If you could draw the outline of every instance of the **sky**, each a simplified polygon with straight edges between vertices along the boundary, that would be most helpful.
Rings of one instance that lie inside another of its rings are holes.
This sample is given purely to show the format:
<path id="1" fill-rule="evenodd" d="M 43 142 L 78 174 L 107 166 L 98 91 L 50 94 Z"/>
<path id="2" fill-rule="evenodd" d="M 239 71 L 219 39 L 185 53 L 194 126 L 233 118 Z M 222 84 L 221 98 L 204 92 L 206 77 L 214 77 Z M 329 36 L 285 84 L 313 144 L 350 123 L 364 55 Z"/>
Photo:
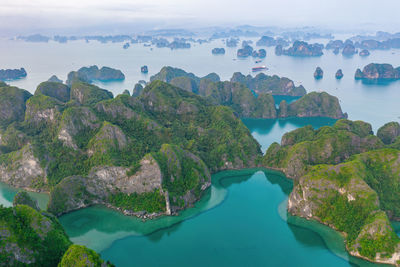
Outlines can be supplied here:
<path id="1" fill-rule="evenodd" d="M 395 32 L 400 30 L 400 20 L 398 16 L 400 8 L 400 0 L 266 0 L 107 0 L 69 0 L 65 1 L 51 0 L 0 0 L 0 33 L 19 33 L 45 30 L 56 31 L 61 29 L 72 31 L 83 28 L 116 30 L 117 26 L 125 25 L 135 29 L 141 27 L 150 29 L 171 28 L 192 28 L 208 26 L 233 26 L 247 24 L 259 26 L 270 26 L 293 27 L 312 26 L 336 29 L 380 29 Z"/>

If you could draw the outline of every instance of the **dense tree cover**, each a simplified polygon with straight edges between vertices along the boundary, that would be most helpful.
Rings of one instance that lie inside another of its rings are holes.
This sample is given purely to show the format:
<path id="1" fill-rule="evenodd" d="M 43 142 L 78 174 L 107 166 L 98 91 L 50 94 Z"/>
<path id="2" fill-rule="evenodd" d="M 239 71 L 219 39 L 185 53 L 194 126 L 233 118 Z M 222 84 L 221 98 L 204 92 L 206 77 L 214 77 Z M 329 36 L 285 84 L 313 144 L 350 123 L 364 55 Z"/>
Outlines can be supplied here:
<path id="1" fill-rule="evenodd" d="M 110 195 L 109 202 L 116 207 L 136 212 L 145 211 L 150 213 L 157 212 L 161 212 L 165 211 L 165 206 L 166 204 L 164 195 L 158 190 L 153 191 L 155 192 L 147 192 L 140 194 L 134 193 L 130 194 L 118 193 Z"/>
<path id="2" fill-rule="evenodd" d="M 333 127 L 323 127 L 318 130 L 314 130 L 309 126 L 301 128 L 285 134 L 280 145 L 276 143 L 271 145 L 263 159 L 263 163 L 270 167 L 279 168 L 285 172 L 302 174 L 296 176 L 296 185 L 291 194 L 289 209 L 293 214 L 316 219 L 344 233 L 346 237 L 346 245 L 350 251 L 373 260 L 380 258 L 390 258 L 397 249 L 400 240 L 394 232 L 388 219 L 398 219 L 400 212 L 399 196 L 400 192 L 400 167 L 399 162 L 400 150 L 390 148 L 394 144 L 384 145 L 378 137 L 374 136 L 370 125 L 360 121 L 339 120 Z"/>
<path id="3" fill-rule="evenodd" d="M 285 134 L 282 138 L 281 145 L 274 143 L 269 147 L 261 162 L 264 166 L 281 169 L 290 177 L 300 177 L 306 173 L 310 166 L 321 164 L 332 164 L 339 163 L 347 159 L 352 155 L 375 149 L 384 147 L 384 145 L 377 136 L 372 135 L 371 125 L 367 123 L 359 121 L 352 121 L 343 119 L 338 121 L 332 126 L 325 126 L 315 130 L 308 126 L 301 128 Z"/>
<path id="4" fill-rule="evenodd" d="M 34 263 L 35 266 L 56 266 L 71 243 L 57 219 L 52 216 L 46 216 L 25 205 L 18 205 L 13 208 L 5 208 L 0 205 L 0 223 L 2 230 L 0 241 L 0 262 L 10 266 L 25 263 Z"/>
<path id="5" fill-rule="evenodd" d="M 261 153 L 260 147 L 251 135 L 249 131 L 229 107 L 214 105 L 204 98 L 160 81 L 156 81 L 148 85 L 137 98 L 124 94 L 113 98 L 111 93 L 98 87 L 79 80 L 72 83 L 69 98 L 65 95 L 65 87 L 57 83 L 46 82 L 41 84 L 34 95 L 26 103 L 27 111 L 22 121 L 7 125 L 2 132 L 3 141 L 1 148 L 0 163 L 13 168 L 12 162 L 22 162 L 24 155 L 20 151 L 29 144 L 29 148 L 40 162 L 41 169 L 46 170 L 46 177 L 38 177 L 37 182 L 31 186 L 43 190 L 51 190 L 67 177 L 77 176 L 88 177 L 95 166 L 119 166 L 127 168 L 127 175 L 134 175 L 140 168 L 140 161 L 147 154 L 152 153 L 160 162 L 169 157 L 162 153 L 163 144 L 171 144 L 179 156 L 182 170 L 175 173 L 177 178 L 173 183 L 164 182 L 163 186 L 165 190 L 170 191 L 173 204 L 180 202 L 177 206 L 186 207 L 181 201 L 184 194 L 190 192 L 199 197 L 201 185 L 208 180 L 199 177 L 207 177 L 208 169 L 212 172 L 229 168 L 240 168 L 254 165 L 254 160 Z M 113 197 L 115 203 L 125 203 L 118 206 L 127 206 L 127 199 L 149 199 L 149 196 L 123 195 L 119 194 Z M 89 192 L 79 189 L 86 184 L 71 187 L 77 189 L 77 195 L 84 195 Z M 52 210 L 59 214 L 62 210 L 62 202 L 54 200 L 61 207 L 52 206 Z M 172 170 L 162 167 L 163 176 L 169 175 Z M 218 79 L 212 75 L 208 75 L 206 79 L 213 80 Z M 194 157 L 202 163 L 196 163 L 189 157 Z M 158 198 L 154 198 L 156 206 L 161 203 Z M 144 205 L 151 210 L 157 209 L 149 205 Z M 138 201 L 130 201 L 137 207 Z M 86 196 L 85 201 L 92 196 Z"/>
<path id="6" fill-rule="evenodd" d="M 58 265 L 58 267 L 72 267 L 70 266 L 79 267 L 83 267 L 90 266 L 94 267 L 115 266 L 108 262 L 105 263 L 101 258 L 99 254 L 92 250 L 83 246 L 79 245 L 71 245 L 62 258 L 61 262 Z"/>

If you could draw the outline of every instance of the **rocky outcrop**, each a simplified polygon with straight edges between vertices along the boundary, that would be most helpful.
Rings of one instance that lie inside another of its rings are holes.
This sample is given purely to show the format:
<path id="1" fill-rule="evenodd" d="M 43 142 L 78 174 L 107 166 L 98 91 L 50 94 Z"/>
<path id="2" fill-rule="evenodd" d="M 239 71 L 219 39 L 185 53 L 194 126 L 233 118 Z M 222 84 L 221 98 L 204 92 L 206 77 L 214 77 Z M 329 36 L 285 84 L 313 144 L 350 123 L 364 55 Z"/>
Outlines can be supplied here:
<path id="1" fill-rule="evenodd" d="M 1 265 L 6 266 L 57 266 L 62 256 L 71 244 L 68 237 L 60 224 L 55 217 L 43 212 L 41 213 L 26 205 L 18 205 L 14 207 L 7 208 L 0 206 L 0 238 L 1 242 L 0 247 L 0 251 Z"/>
<path id="2" fill-rule="evenodd" d="M 223 48 L 213 48 L 212 50 L 212 54 L 217 55 L 221 55 L 225 54 L 225 49 Z"/>
<path id="3" fill-rule="evenodd" d="M 347 56 L 352 56 L 358 52 L 353 44 L 349 43 L 345 45 L 342 51 L 342 55 Z"/>
<path id="4" fill-rule="evenodd" d="M 51 97 L 56 99 L 62 102 L 68 102 L 70 99 L 70 88 L 66 85 L 63 84 L 59 82 L 53 82 L 49 81 L 47 82 L 43 82 L 39 84 L 35 92 L 35 95 L 43 95 Z"/>
<path id="5" fill-rule="evenodd" d="M 78 71 L 73 71 L 68 74 L 68 77 L 66 83 L 70 86 L 75 82 L 79 81 L 82 82 L 91 82 L 96 80 L 101 81 L 120 81 L 125 79 L 125 75 L 119 70 L 108 67 L 103 67 L 100 69 L 95 65 L 93 66 L 80 68 Z"/>
<path id="6" fill-rule="evenodd" d="M 73 244 L 68 249 L 63 256 L 60 263 L 59 262 L 58 267 L 84 266 L 103 267 L 108 267 L 115 266 L 102 260 L 99 254 L 92 250 L 83 246 L 79 245 Z"/>
<path id="7" fill-rule="evenodd" d="M 335 77 L 337 79 L 342 79 L 344 75 L 343 74 L 342 70 L 340 69 L 336 72 Z"/>
<path id="8" fill-rule="evenodd" d="M 55 75 L 53 75 L 46 81 L 51 82 L 62 83 L 64 82 Z"/>
<path id="9" fill-rule="evenodd" d="M 314 73 L 314 78 L 317 79 L 322 79 L 323 77 L 323 70 L 319 67 L 317 67 Z"/>
<path id="10" fill-rule="evenodd" d="M 258 50 L 253 50 L 252 55 L 252 57 L 265 58 L 267 54 L 265 49 L 260 49 L 257 51 Z"/>
<path id="11" fill-rule="evenodd" d="M 276 75 L 270 76 L 263 73 L 257 74 L 254 78 L 250 75 L 245 76 L 239 72 L 235 72 L 230 80 L 232 82 L 237 82 L 241 83 L 253 91 L 257 94 L 266 93 L 266 94 L 277 95 L 302 96 L 306 94 L 306 91 L 302 85 L 296 87 L 293 81 L 285 77 L 280 77 Z"/>
<path id="12" fill-rule="evenodd" d="M 291 56 L 298 56 L 302 57 L 315 56 L 321 56 L 323 55 L 322 48 L 323 50 L 323 45 L 319 44 L 308 44 L 307 42 L 299 41 L 295 41 L 291 47 L 287 49 L 282 48 L 277 46 L 275 52 L 277 55 L 281 54 Z"/>
<path id="13" fill-rule="evenodd" d="M 26 123 L 32 125 L 37 126 L 42 123 L 53 123 L 60 118 L 61 114 L 60 115 L 60 110 L 62 103 L 54 98 L 43 95 L 35 95 L 29 99 L 26 103 L 26 107 L 25 118 Z"/>
<path id="14" fill-rule="evenodd" d="M 144 86 L 143 88 L 142 84 L 138 83 L 136 84 L 135 84 L 132 94 L 133 97 L 136 97 L 140 95 L 143 90 Z"/>
<path id="15" fill-rule="evenodd" d="M 24 68 L 20 68 L 22 69 L 0 69 L 0 81 L 4 81 L 11 80 L 19 79 L 23 78 L 27 76 L 27 74 Z"/>
<path id="16" fill-rule="evenodd" d="M 72 84 L 71 89 L 71 99 L 75 100 L 78 103 L 82 105 L 90 105 L 95 104 L 103 100 L 113 99 L 113 94 L 110 92 L 104 89 L 102 89 L 94 85 L 92 85 L 85 83 L 80 82 L 76 82 Z"/>
<path id="17" fill-rule="evenodd" d="M 13 203 L 13 207 L 15 207 L 18 205 L 26 205 L 36 210 L 36 211 L 40 211 L 40 208 L 37 201 L 31 198 L 27 192 L 25 191 L 20 191 L 14 196 Z"/>
<path id="18" fill-rule="evenodd" d="M 272 95 L 261 92 L 259 96 L 255 97 L 251 90 L 246 87 L 242 84 L 234 82 L 219 82 L 209 84 L 207 88 L 202 93 L 209 101 L 211 103 L 215 105 L 223 105 L 232 107 L 237 112 L 240 117 L 271 118 L 276 118 L 276 114 L 275 103 Z"/>
<path id="19" fill-rule="evenodd" d="M 304 127 L 285 134 L 282 138 L 281 144 L 275 143 L 270 146 L 263 158 L 263 166 L 281 170 L 289 177 L 297 179 L 307 173 L 311 166 L 319 164 L 337 164 L 347 159 L 352 155 L 365 152 L 370 150 L 382 148 L 384 146 L 380 139 L 372 134 L 371 125 L 359 121 L 339 120 L 333 127 L 324 127 L 318 130 L 313 130 L 309 127 Z"/>
<path id="20" fill-rule="evenodd" d="M 26 110 L 25 104 L 28 99 L 32 96 L 28 91 L 14 87 L 4 84 L 0 86 L 0 126 L 5 127 L 13 122 L 19 121 L 23 121 L 25 116 L 25 108 Z"/>
<path id="21" fill-rule="evenodd" d="M 28 144 L 20 150 L 13 152 L 3 156 L 1 160 L 0 169 L 0 181 L 19 188 L 25 188 L 30 190 L 39 191 L 47 191 L 46 188 L 47 181 L 46 174 L 45 170 L 41 167 L 39 159 L 36 158 L 32 150 L 32 145 Z"/>
<path id="22" fill-rule="evenodd" d="M 86 107 L 73 107 L 64 111 L 62 116 L 58 133 L 58 139 L 63 142 L 65 146 L 77 149 L 78 147 L 75 141 L 74 142 L 74 137 L 86 131 L 91 131 L 96 128 L 100 127 L 97 117 L 91 109 Z"/>
<path id="23" fill-rule="evenodd" d="M 366 57 L 370 55 L 370 52 L 366 49 L 364 49 L 359 52 L 359 56 L 364 57 Z"/>
<path id="24" fill-rule="evenodd" d="M 400 124 L 397 122 L 390 122 L 388 123 L 387 123 L 380 128 L 378 129 L 377 134 L 378 138 L 385 144 L 391 144 L 395 142 L 397 137 L 400 136 Z"/>
<path id="25" fill-rule="evenodd" d="M 298 100 L 288 105 L 287 106 L 286 114 L 280 112 L 278 117 L 327 117 L 336 119 L 347 118 L 347 114 L 343 113 L 337 97 L 332 96 L 325 92 L 317 93 L 319 92 L 311 92 L 302 97 Z"/>
<path id="26" fill-rule="evenodd" d="M 253 48 L 249 45 L 244 45 L 242 48 L 238 49 L 237 53 L 237 57 L 240 58 L 245 58 L 251 56 L 253 52 Z"/>
<path id="27" fill-rule="evenodd" d="M 392 65 L 388 64 L 383 64 L 371 63 L 364 67 L 362 73 L 358 68 L 355 75 L 356 80 L 357 79 L 362 79 L 366 81 L 385 81 L 396 80 L 400 79 L 400 68 L 394 68 Z"/>
<path id="28" fill-rule="evenodd" d="M 382 194 L 395 194 L 396 189 L 385 189 L 386 193 L 381 192 L 382 187 L 397 179 L 399 170 L 399 151 L 389 150 L 384 149 L 365 153 L 355 156 L 352 161 L 335 165 L 321 165 L 311 168 L 309 172 L 300 178 L 289 197 L 288 210 L 291 214 L 309 219 L 313 219 L 325 224 L 345 234 L 346 240 L 346 247 L 351 255 L 375 262 L 397 265 L 400 253 L 400 241 L 391 226 L 388 217 L 385 212 L 392 215 L 393 205 L 386 205 L 387 197 Z M 388 172 L 384 176 L 377 166 L 389 165 Z M 373 181 L 369 177 L 374 177 Z"/>

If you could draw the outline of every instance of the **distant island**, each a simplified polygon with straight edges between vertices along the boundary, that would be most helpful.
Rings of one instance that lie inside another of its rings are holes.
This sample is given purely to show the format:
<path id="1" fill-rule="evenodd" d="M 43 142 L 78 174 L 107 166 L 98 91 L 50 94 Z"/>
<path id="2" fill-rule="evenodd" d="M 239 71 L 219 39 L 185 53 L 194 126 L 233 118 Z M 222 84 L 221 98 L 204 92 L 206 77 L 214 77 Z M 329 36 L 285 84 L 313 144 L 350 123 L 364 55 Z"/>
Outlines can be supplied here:
<path id="1" fill-rule="evenodd" d="M 3 81 L 14 80 L 23 78 L 27 76 L 27 73 L 25 69 L 23 68 L 19 68 L 21 69 L 0 69 L 0 81 Z"/>
<path id="2" fill-rule="evenodd" d="M 254 78 L 250 75 L 246 76 L 240 73 L 234 73 L 230 81 L 221 82 L 218 75 L 212 73 L 201 78 L 192 73 L 188 73 L 181 69 L 170 67 L 163 67 L 161 71 L 150 78 L 151 81 L 158 80 L 164 81 L 188 91 L 204 97 L 211 103 L 218 105 L 223 105 L 231 107 L 240 117 L 255 118 L 302 117 L 328 117 L 338 119 L 348 117 L 342 111 L 337 98 L 326 93 L 313 93 L 307 94 L 303 86 L 296 87 L 293 81 L 287 78 L 281 78 L 275 75 L 271 77 L 261 73 Z M 283 100 L 277 110 L 273 95 L 304 96 L 300 99 L 290 104 Z"/>
<path id="3" fill-rule="evenodd" d="M 282 45 L 277 45 L 275 49 L 276 56 L 277 55 L 286 55 L 290 56 L 309 57 L 316 57 L 324 55 L 322 49 L 325 47 L 321 44 L 308 44 L 307 42 L 301 41 L 295 41 L 291 47 L 287 49 L 283 49 Z"/>
<path id="4" fill-rule="evenodd" d="M 80 68 L 78 71 L 73 71 L 68 74 L 68 77 L 66 82 L 68 85 L 72 85 L 75 81 L 82 81 L 90 83 L 91 82 L 96 80 L 99 81 L 120 81 L 125 79 L 125 75 L 119 70 L 108 67 L 103 67 L 100 69 L 95 65 L 93 66 Z"/>
<path id="5" fill-rule="evenodd" d="M 213 48 L 212 50 L 212 54 L 217 55 L 221 54 L 220 55 L 226 54 L 225 53 L 225 49 L 223 48 Z"/>
<path id="6" fill-rule="evenodd" d="M 364 67 L 362 71 L 358 68 L 355 74 L 355 79 L 360 79 L 367 82 L 382 81 L 391 81 L 400 79 L 400 67 L 394 68 L 392 65 L 388 64 L 384 64 L 370 63 Z"/>

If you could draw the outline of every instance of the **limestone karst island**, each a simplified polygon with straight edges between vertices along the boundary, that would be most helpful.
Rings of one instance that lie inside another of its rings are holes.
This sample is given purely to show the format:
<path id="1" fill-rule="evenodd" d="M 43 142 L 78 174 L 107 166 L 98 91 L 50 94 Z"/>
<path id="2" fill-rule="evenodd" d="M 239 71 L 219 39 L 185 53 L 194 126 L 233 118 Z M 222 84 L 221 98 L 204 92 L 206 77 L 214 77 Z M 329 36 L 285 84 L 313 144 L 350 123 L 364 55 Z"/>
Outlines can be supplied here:
<path id="1" fill-rule="evenodd" d="M 276 267 L 356 267 L 400 266 L 400 39 L 399 0 L 383 0 L 379 2 L 338 0 L 334 2 L 311 0 L 262 1 L 250 0 L 245 3 L 236 1 L 88 0 L 53 1 L 1 0 L 0 6 L 0 266 L 65 267 Z"/>

